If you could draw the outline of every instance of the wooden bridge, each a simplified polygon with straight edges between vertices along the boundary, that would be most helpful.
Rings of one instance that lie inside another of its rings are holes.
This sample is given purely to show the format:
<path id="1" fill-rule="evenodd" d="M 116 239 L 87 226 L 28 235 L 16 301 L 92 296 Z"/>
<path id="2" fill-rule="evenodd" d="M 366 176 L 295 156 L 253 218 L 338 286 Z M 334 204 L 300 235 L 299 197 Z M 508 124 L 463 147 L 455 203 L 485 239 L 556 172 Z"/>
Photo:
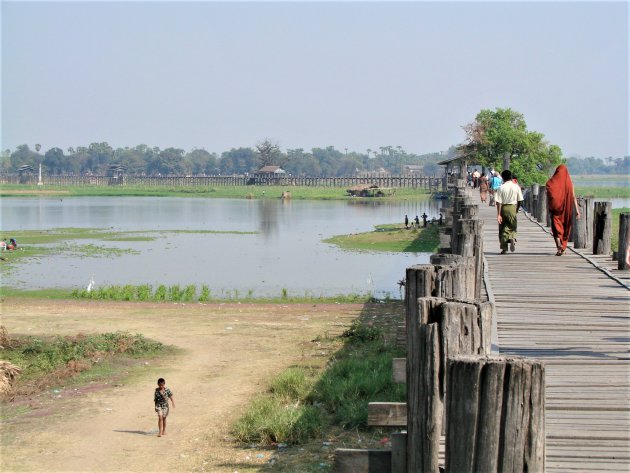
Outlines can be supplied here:
<path id="1" fill-rule="evenodd" d="M 383 473 L 437 473 L 445 465 L 447 473 L 473 473 L 510 471 L 561 472 L 630 471 L 630 300 L 628 271 L 619 271 L 610 256 L 593 256 L 589 250 L 569 250 L 559 258 L 549 230 L 528 214 L 519 213 L 519 230 L 516 252 L 500 255 L 496 208 L 480 204 L 478 196 L 462 182 L 457 184 L 451 208 L 446 208 L 447 226 L 440 236 L 442 253 L 431 256 L 430 264 L 408 266 L 405 281 L 405 324 L 400 327 L 397 340 L 405 345 L 408 358 L 393 360 L 394 381 L 407 383 L 406 403 L 375 402 L 369 405 L 368 424 L 404 428 L 404 432 L 392 434 L 391 450 L 337 449 L 333 471 L 340 473 L 376 472 Z"/>
<path id="2" fill-rule="evenodd" d="M 543 360 L 546 366 L 546 472 L 630 471 L 630 299 L 628 271 L 618 271 L 609 256 L 593 257 L 589 250 L 568 250 L 562 257 L 556 257 L 553 239 L 546 229 L 522 212 L 518 213 L 518 239 L 515 253 L 500 255 L 495 208 L 480 204 L 479 218 L 484 220 L 484 251 L 487 264 L 486 280 L 489 298 L 496 304 L 498 344 L 501 354 L 515 354 Z"/>

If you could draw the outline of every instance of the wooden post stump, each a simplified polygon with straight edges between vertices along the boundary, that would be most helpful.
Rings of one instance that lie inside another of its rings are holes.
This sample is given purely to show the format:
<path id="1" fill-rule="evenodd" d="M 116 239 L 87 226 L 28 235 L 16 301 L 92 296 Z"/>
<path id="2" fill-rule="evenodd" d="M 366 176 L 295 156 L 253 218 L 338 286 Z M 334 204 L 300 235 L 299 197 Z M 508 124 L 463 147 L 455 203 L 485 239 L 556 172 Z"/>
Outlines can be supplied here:
<path id="1" fill-rule="evenodd" d="M 617 258 L 619 270 L 630 270 L 630 213 L 625 212 L 620 214 L 619 227 L 619 233 Z"/>
<path id="2" fill-rule="evenodd" d="M 533 186 L 531 186 L 527 188 L 524 196 L 525 200 L 525 204 L 527 212 L 533 217 Z"/>
<path id="3" fill-rule="evenodd" d="M 417 314 L 417 300 L 421 297 L 439 297 L 464 300 L 469 299 L 475 299 L 475 270 L 471 257 L 456 264 L 439 265 L 435 264 L 410 266 L 406 269 L 405 290 L 405 306 L 407 314 Z"/>
<path id="4" fill-rule="evenodd" d="M 470 298 L 480 298 L 483 281 L 483 221 L 475 218 L 471 219 L 460 219 L 460 232 L 457 241 L 457 245 L 451 248 L 452 253 L 461 255 L 474 257 L 474 261 L 475 279 L 473 296 Z"/>
<path id="5" fill-rule="evenodd" d="M 612 219 L 612 202 L 608 201 L 596 201 L 594 205 L 593 220 L 593 255 L 609 255 L 611 251 Z"/>
<path id="6" fill-rule="evenodd" d="M 449 359 L 447 408 L 448 420 L 446 443 L 446 473 L 544 472 L 545 466 L 544 395 L 545 389 L 544 367 L 542 362 L 515 357 L 497 356 L 485 357 L 460 356 Z"/>
<path id="7" fill-rule="evenodd" d="M 546 187 L 541 186 L 539 190 L 537 206 L 537 221 L 546 225 L 548 224 L 548 207 L 547 194 Z"/>
<path id="8" fill-rule="evenodd" d="M 477 204 L 464 204 L 461 208 L 460 215 L 461 213 L 461 218 L 465 219 L 469 219 L 478 217 L 479 213 L 479 208 Z"/>
<path id="9" fill-rule="evenodd" d="M 391 469 L 391 451 L 387 450 L 380 450 L 372 449 L 368 450 L 352 449 L 336 449 L 333 465 L 332 469 L 333 473 L 390 473 Z"/>
<path id="10" fill-rule="evenodd" d="M 407 473 L 407 432 L 397 432 L 390 435 L 391 443 L 391 473 Z"/>
<path id="11" fill-rule="evenodd" d="M 581 218 L 577 220 L 577 213 L 575 208 L 573 212 L 573 221 L 574 223 L 572 232 L 573 236 L 574 248 L 584 249 L 589 247 L 592 243 L 593 213 L 592 211 L 593 207 L 592 198 L 581 197 L 577 197 L 577 201 L 581 216 Z"/>
<path id="12" fill-rule="evenodd" d="M 532 217 L 536 218 L 537 220 L 538 216 L 538 211 L 539 207 L 538 204 L 540 188 L 540 185 L 535 183 L 536 184 L 532 184 L 532 202 L 531 213 Z"/>

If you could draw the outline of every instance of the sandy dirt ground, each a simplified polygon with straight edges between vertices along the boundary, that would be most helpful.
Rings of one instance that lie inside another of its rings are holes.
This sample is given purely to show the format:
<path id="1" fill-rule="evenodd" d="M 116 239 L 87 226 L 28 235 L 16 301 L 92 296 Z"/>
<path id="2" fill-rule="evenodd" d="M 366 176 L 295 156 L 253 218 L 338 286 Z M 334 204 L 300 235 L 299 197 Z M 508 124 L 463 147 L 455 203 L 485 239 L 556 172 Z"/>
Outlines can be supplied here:
<path id="1" fill-rule="evenodd" d="M 269 460 L 269 451 L 245 449 L 236 444 L 230 436 L 230 425 L 243 411 L 252 397 L 265 389 L 270 377 L 306 356 L 329 356 L 313 340 L 319 335 L 340 333 L 361 311 L 362 305 L 194 304 L 152 304 L 10 300 L 2 303 L 2 322 L 12 334 L 45 335 L 72 335 L 120 330 L 143 335 L 183 349 L 180 354 L 149 363 L 124 382 L 61 389 L 58 394 L 48 391 L 37 398 L 36 408 L 1 424 L 1 447 L 0 470 L 4 472 L 22 471 L 51 472 L 56 471 L 97 472 L 207 471 L 216 472 L 255 471 Z M 168 418 L 167 437 L 157 438 L 157 419 L 153 409 L 153 391 L 158 376 L 164 377 L 174 394 L 176 405 Z"/>

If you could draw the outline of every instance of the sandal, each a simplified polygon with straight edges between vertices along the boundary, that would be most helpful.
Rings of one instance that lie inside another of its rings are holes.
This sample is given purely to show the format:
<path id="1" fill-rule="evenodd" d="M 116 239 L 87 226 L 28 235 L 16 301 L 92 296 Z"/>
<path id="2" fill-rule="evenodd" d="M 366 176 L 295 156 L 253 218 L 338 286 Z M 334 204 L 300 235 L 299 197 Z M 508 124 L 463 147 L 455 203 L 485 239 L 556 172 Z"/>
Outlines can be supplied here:
<path id="1" fill-rule="evenodd" d="M 563 249 L 559 249 L 556 254 L 555 256 L 562 256 L 564 254 L 565 250 Z"/>

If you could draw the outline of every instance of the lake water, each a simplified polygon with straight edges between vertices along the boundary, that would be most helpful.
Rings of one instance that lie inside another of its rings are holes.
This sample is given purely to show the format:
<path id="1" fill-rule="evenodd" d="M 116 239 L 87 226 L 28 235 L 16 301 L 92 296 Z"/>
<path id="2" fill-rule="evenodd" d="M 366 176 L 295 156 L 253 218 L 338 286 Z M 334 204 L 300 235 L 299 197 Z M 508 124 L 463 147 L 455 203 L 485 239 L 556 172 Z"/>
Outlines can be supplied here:
<path id="1" fill-rule="evenodd" d="M 47 288 L 85 288 L 92 275 L 97 285 L 152 284 L 209 285 L 214 296 L 237 290 L 242 296 L 253 290 L 253 296 L 278 296 L 284 288 L 291 295 L 301 296 L 307 293 L 314 296 L 372 292 L 377 296 L 399 297 L 398 281 L 404 278 L 405 268 L 410 265 L 428 262 L 429 254 L 352 252 L 321 242 L 329 236 L 370 231 L 377 224 L 402 222 L 405 214 L 412 218 L 425 212 L 431 217 L 437 217 L 443 202 L 430 200 L 414 202 L 342 201 L 302 201 L 135 197 L 77 197 L 73 198 L 4 198 L 0 207 L 3 237 L 9 237 L 9 230 L 40 230 L 71 227 L 88 228 L 107 228 L 113 231 L 160 232 L 154 241 L 80 241 L 110 248 L 131 249 L 138 253 L 111 257 L 79 257 L 66 254 L 49 256 L 21 263 L 12 270 L 4 285 L 26 289 Z M 173 233 L 169 230 L 202 230 L 258 232 L 254 234 Z"/>

